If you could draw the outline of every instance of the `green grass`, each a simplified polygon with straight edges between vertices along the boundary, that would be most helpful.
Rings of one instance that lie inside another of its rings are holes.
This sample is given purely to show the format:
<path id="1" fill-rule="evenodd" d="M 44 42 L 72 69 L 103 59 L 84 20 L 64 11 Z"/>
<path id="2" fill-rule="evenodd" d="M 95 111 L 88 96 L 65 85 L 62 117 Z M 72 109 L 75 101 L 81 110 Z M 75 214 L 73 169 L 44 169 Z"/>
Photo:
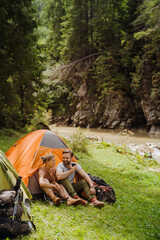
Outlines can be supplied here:
<path id="1" fill-rule="evenodd" d="M 79 164 L 83 167 L 85 171 L 93 175 L 102 177 L 106 182 L 112 186 L 116 193 L 117 201 L 114 205 L 106 204 L 105 207 L 100 210 L 88 205 L 86 206 L 67 206 L 63 204 L 59 207 L 55 207 L 44 201 L 36 201 L 31 203 L 31 211 L 37 230 L 25 236 L 20 236 L 16 238 L 17 240 L 21 239 L 25 240 L 29 239 L 42 240 L 70 240 L 74 239 L 79 240 L 152 240 L 160 239 L 160 197 L 160 190 L 159 186 L 160 178 L 160 173 L 149 171 L 150 166 L 149 159 L 147 164 L 145 159 L 138 161 L 137 157 L 126 153 L 128 152 L 117 152 L 117 146 L 112 145 L 110 146 L 98 143 L 93 143 L 89 145 L 89 156 L 83 153 L 77 152 L 76 155 L 79 159 Z M 5 152 L 14 143 L 13 140 L 18 140 L 20 136 L 13 136 L 9 139 L 5 136 L 0 136 L 0 149 L 4 149 Z M 160 167 L 153 164 L 155 168 Z"/>
<path id="2" fill-rule="evenodd" d="M 5 153 L 11 146 L 23 136 L 25 135 L 25 134 L 17 132 L 13 130 L 9 129 L 0 129 L 0 150 L 1 150 Z"/>

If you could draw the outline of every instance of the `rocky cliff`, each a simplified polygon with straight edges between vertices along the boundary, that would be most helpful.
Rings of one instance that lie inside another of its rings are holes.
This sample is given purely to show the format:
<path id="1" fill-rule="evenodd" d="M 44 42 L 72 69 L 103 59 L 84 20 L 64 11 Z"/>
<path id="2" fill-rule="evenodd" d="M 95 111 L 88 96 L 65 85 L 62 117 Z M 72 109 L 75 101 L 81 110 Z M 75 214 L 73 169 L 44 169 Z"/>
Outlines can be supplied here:
<path id="1" fill-rule="evenodd" d="M 103 98 L 101 92 L 97 90 L 98 84 L 94 78 L 87 77 L 77 71 L 74 67 L 68 76 L 69 81 L 72 85 L 72 98 L 70 106 L 73 106 L 66 109 L 65 113 L 58 116 L 54 116 L 53 121 L 57 123 L 62 123 L 66 125 L 74 126 L 87 127 L 98 127 L 112 129 L 118 128 L 123 129 L 144 128 L 152 134 L 160 134 L 160 103 L 159 86 L 156 90 L 158 93 L 157 95 L 153 94 L 155 90 L 153 87 L 152 80 L 152 75 L 144 74 L 139 89 L 135 92 L 131 90 L 128 92 L 122 89 L 117 89 L 105 88 L 103 91 Z M 84 73 L 84 68 L 80 70 Z M 149 70 L 145 72 L 153 72 Z"/>

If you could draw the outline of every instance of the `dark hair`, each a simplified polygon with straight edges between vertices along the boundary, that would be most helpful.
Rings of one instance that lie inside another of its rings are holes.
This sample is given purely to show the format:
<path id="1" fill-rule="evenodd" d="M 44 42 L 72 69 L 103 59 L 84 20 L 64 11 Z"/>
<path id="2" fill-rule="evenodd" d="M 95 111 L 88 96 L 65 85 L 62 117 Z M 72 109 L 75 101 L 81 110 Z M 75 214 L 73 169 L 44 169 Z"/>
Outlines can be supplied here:
<path id="1" fill-rule="evenodd" d="M 46 162 L 51 160 L 55 155 L 54 155 L 51 153 L 50 153 L 46 155 L 41 157 L 41 158 L 43 161 L 43 163 L 47 163 Z"/>
<path id="2" fill-rule="evenodd" d="M 68 149 L 65 149 L 65 151 L 64 149 L 62 153 L 64 154 L 67 153 L 70 153 L 71 159 L 73 157 L 73 153 L 72 150 Z"/>

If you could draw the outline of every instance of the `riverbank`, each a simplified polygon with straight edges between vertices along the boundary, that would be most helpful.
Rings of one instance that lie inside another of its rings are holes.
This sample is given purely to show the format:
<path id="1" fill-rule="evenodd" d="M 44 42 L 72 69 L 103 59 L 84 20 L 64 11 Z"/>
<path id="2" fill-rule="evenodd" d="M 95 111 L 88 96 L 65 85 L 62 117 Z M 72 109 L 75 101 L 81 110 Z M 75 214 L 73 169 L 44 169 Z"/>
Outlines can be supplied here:
<path id="1" fill-rule="evenodd" d="M 61 136 L 65 138 L 69 138 L 73 136 L 79 129 L 84 133 L 87 138 L 93 140 L 102 142 L 103 141 L 120 145 L 124 145 L 131 150 L 131 151 L 136 152 L 141 156 L 147 156 L 150 158 L 154 158 L 159 164 L 160 162 L 160 138 L 155 136 L 154 137 L 148 134 L 144 131 L 133 132 L 129 131 L 125 131 L 121 132 L 113 130 L 99 129 L 88 129 L 84 128 L 68 127 L 62 127 L 54 125 L 51 125 L 50 128 Z"/>
<path id="2" fill-rule="evenodd" d="M 89 128 L 91 129 L 84 128 L 80 128 L 85 134 L 88 138 L 97 140 L 102 141 L 108 141 L 112 143 L 119 144 L 123 143 L 124 144 L 132 143 L 135 144 L 154 143 L 160 143 L 160 136 L 153 136 L 148 134 L 144 131 L 133 132 L 133 135 L 129 134 L 124 134 L 117 130 L 100 129 L 96 128 Z M 56 132 L 60 135 L 64 137 L 72 136 L 79 128 L 77 127 L 69 127 L 52 125 L 51 124 L 50 129 Z"/>

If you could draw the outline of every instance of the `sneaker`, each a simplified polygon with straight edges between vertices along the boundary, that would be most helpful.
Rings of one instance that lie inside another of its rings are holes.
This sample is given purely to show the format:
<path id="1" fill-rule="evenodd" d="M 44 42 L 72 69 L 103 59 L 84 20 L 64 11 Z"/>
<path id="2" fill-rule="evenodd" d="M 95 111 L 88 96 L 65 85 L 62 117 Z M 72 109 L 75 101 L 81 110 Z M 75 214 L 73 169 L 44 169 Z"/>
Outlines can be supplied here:
<path id="1" fill-rule="evenodd" d="M 85 205 L 87 205 L 88 202 L 85 200 L 81 198 L 77 195 L 73 196 L 73 198 L 78 199 L 80 200 L 80 204 Z"/>
<path id="2" fill-rule="evenodd" d="M 94 207 L 100 208 L 104 207 L 105 203 L 104 205 L 104 202 L 101 202 L 97 200 L 95 200 L 91 202 L 90 205 L 92 206 L 96 206 Z"/>
<path id="3" fill-rule="evenodd" d="M 77 205 L 81 204 L 81 203 L 80 199 L 75 199 L 70 197 L 67 199 L 67 203 L 68 207 L 70 205 Z"/>
<path id="4" fill-rule="evenodd" d="M 61 199 L 55 196 L 52 198 L 45 193 L 44 194 L 44 200 L 50 202 L 48 203 L 52 203 L 56 206 L 59 206 L 61 203 Z"/>
<path id="5" fill-rule="evenodd" d="M 59 198 L 55 198 L 54 201 L 53 201 L 55 206 L 59 206 L 61 203 L 61 199 Z"/>

